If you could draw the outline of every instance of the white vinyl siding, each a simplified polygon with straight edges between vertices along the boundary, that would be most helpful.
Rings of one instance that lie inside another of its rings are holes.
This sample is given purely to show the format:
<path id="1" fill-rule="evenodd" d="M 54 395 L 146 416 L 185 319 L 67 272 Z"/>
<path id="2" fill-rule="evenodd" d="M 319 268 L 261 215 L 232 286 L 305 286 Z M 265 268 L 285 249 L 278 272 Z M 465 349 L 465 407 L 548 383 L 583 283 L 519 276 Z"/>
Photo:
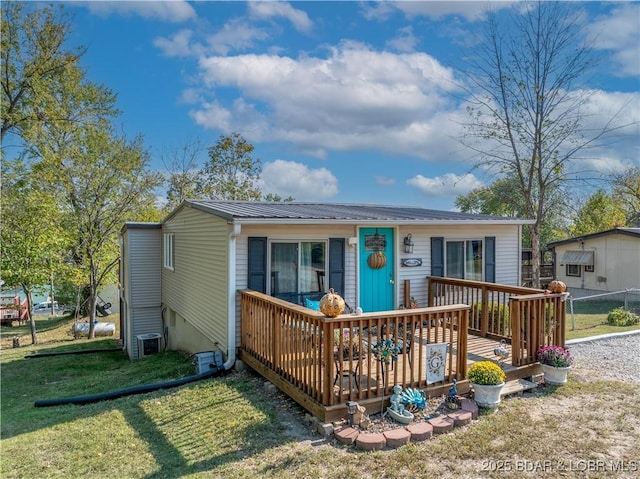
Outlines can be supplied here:
<path id="1" fill-rule="evenodd" d="M 613 292 L 640 287 L 640 237 L 614 233 L 593 238 L 585 238 L 583 246 L 578 242 L 563 244 L 555 248 L 557 261 L 556 268 L 557 279 L 563 281 L 571 291 L 572 295 L 577 296 L 607 292 Z M 594 264 L 592 271 L 586 272 L 586 266 L 575 265 L 582 270 L 579 276 L 568 275 L 567 265 L 560 262 L 566 251 L 580 250 L 593 251 Z"/>
<path id="2" fill-rule="evenodd" d="M 463 241 L 473 238 L 495 237 L 495 282 L 500 284 L 520 286 L 520 262 L 519 227 L 515 225 L 462 225 L 432 226 L 402 226 L 398 229 L 397 238 L 399 242 L 399 250 L 397 262 L 397 283 L 398 307 L 404 303 L 404 280 L 410 280 L 410 295 L 414 297 L 420 307 L 427 306 L 427 277 L 431 275 L 431 237 L 442 237 L 447 241 Z M 414 253 L 404 253 L 402 241 L 407 234 L 411 234 L 414 245 Z M 408 258 L 416 258 L 421 260 L 421 266 L 411 267 L 402 267 L 402 260 Z M 487 256 L 484 250 L 482 256 Z"/>
<path id="3" fill-rule="evenodd" d="M 212 343 L 218 343 L 220 348 L 227 353 L 228 291 L 228 258 L 230 225 L 220 218 L 193 208 L 183 208 L 163 224 L 163 235 L 173 235 L 174 270 L 162 269 L 162 293 L 165 306 L 171 311 L 175 312 Z"/>
<path id="4" fill-rule="evenodd" d="M 160 225 L 153 226 L 141 226 L 133 224 L 126 228 L 123 238 L 123 247 L 121 273 L 121 299 L 125 308 L 121 313 L 124 317 L 124 333 L 125 347 L 130 358 L 135 360 L 138 356 L 137 345 L 137 336 L 141 334 L 156 333 L 162 335 L 161 297 L 161 251 L 162 241 Z"/>

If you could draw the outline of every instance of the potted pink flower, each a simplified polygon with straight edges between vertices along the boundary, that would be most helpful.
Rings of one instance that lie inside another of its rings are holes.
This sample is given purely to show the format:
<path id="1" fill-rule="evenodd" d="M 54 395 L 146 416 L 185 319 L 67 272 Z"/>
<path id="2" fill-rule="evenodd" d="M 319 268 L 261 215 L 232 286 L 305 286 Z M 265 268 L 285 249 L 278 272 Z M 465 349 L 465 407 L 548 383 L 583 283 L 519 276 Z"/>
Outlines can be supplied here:
<path id="1" fill-rule="evenodd" d="M 569 350 L 561 346 L 551 345 L 539 347 L 536 354 L 537 360 L 541 363 L 544 374 L 545 383 L 556 385 L 566 384 L 567 380 L 567 376 L 570 369 L 574 362 L 574 359 Z"/>

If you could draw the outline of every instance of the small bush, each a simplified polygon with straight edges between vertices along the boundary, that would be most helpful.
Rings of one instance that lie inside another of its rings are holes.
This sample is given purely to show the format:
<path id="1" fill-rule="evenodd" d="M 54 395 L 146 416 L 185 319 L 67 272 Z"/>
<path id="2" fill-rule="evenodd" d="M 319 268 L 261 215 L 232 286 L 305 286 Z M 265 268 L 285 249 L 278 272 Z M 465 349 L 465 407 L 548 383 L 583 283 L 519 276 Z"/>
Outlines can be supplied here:
<path id="1" fill-rule="evenodd" d="M 611 311 L 607 317 L 607 323 L 611 325 L 618 326 L 630 326 L 635 325 L 640 323 L 640 316 L 630 311 L 625 310 L 622 306 Z"/>

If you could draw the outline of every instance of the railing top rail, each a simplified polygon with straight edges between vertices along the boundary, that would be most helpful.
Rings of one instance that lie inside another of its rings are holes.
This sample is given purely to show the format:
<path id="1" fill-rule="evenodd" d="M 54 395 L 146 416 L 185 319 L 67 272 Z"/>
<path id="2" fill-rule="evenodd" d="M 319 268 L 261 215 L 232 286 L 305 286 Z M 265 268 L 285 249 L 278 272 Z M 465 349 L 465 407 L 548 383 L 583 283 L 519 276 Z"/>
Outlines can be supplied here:
<path id="1" fill-rule="evenodd" d="M 511 299 L 518 301 L 524 301 L 533 299 L 548 298 L 561 298 L 564 293 L 536 293 L 538 294 L 516 295 L 511 295 Z"/>
<path id="2" fill-rule="evenodd" d="M 503 285 L 494 283 L 489 283 L 481 281 L 459 279 L 434 276 L 427 276 L 428 280 L 443 284 L 447 284 L 478 288 L 478 289 L 487 288 L 495 291 L 499 291 L 511 293 L 534 294 L 544 292 L 541 289 L 518 286 Z"/>
<path id="3" fill-rule="evenodd" d="M 411 316 L 418 316 L 423 314 L 438 313 L 443 313 L 456 311 L 469 310 L 471 305 L 465 304 L 456 304 L 439 306 L 415 308 L 362 313 L 360 314 L 349 313 L 340 315 L 334 318 L 326 317 L 322 312 L 311 310 L 305 307 L 266 294 L 251 290 L 241 290 L 240 293 L 258 298 L 280 306 L 280 307 L 295 311 L 307 316 L 321 320 L 325 323 L 331 323 L 349 321 L 364 321 L 372 319 L 376 319 L 382 316 L 386 318 L 393 318 Z"/>

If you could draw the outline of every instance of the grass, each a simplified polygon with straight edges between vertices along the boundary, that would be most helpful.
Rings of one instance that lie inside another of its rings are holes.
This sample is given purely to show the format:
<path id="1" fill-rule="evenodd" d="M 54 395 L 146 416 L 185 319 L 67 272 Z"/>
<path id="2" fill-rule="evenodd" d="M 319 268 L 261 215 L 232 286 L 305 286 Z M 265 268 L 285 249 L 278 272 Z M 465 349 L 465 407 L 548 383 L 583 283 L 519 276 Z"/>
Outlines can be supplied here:
<path id="1" fill-rule="evenodd" d="M 79 406 L 69 405 L 40 408 L 34 407 L 34 400 L 98 393 L 144 383 L 162 382 L 194 373 L 190 356 L 168 351 L 137 361 L 129 361 L 123 352 L 100 353 L 42 358 L 24 358 L 38 352 L 115 346 L 114 339 L 73 340 L 68 332 L 72 323 L 67 319 L 39 321 L 41 345 L 27 347 L 28 330 L 19 349 L 11 348 L 11 337 L 18 329 L 3 328 L 0 355 L 1 378 L 0 471 L 1 478 L 218 478 L 292 478 L 336 478 L 523 477 L 522 469 L 539 465 L 538 476 L 552 478 L 583 478 L 589 463 L 608 468 L 623 464 L 628 470 L 613 477 L 636 477 L 640 454 L 640 392 L 637 385 L 606 381 L 589 382 L 573 373 L 568 384 L 557 388 L 544 388 L 533 394 L 504 401 L 496 413 L 482 416 L 471 425 L 425 442 L 411 444 L 396 450 L 367 453 L 332 443 L 312 433 L 303 419 L 303 410 L 279 393 L 265 387 L 264 380 L 249 372 L 233 373 L 171 389 Z M 597 472 L 590 477 L 609 477 Z"/>
<path id="2" fill-rule="evenodd" d="M 569 305 L 567 305 L 566 322 L 566 339 L 576 339 L 607 334 L 632 331 L 640 329 L 640 324 L 632 326 L 615 326 L 607 324 L 607 316 L 609 312 L 622 305 L 620 302 L 612 301 L 574 301 L 574 313 L 572 318 Z"/>

